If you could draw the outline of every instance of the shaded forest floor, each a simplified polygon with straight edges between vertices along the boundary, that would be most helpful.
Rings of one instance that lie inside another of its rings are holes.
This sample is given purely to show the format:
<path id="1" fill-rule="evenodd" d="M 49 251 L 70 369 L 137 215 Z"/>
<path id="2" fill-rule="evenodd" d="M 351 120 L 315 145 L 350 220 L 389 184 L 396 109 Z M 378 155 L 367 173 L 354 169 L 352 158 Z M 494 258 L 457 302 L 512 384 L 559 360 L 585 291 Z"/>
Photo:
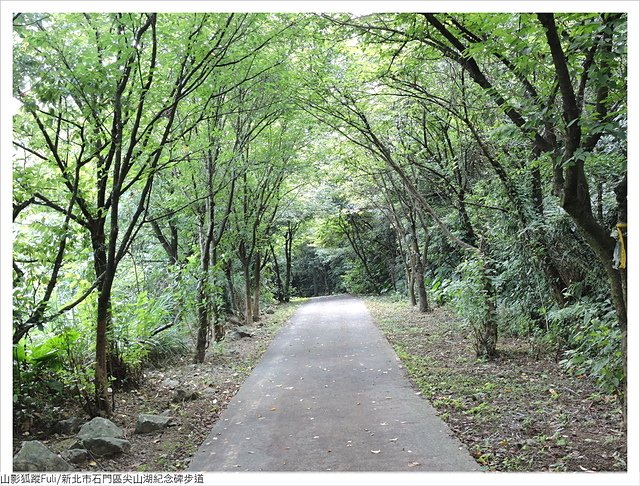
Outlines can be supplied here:
<path id="1" fill-rule="evenodd" d="M 440 416 L 467 447 L 478 462 L 488 470 L 511 471 L 626 471 L 626 434 L 622 425 L 620 408 L 615 397 L 601 394 L 588 379 L 569 376 L 562 371 L 552 356 L 532 357 L 530 342 L 524 340 L 500 336 L 498 349 L 501 357 L 493 362 L 477 360 L 463 323 L 443 308 L 437 308 L 429 314 L 420 314 L 406 302 L 396 302 L 389 298 L 365 298 L 366 303 L 373 317 L 401 359 L 413 384 L 435 406 Z"/>
<path id="2" fill-rule="evenodd" d="M 266 314 L 251 330 L 252 336 L 233 340 L 226 339 L 209 347 L 204 364 L 192 364 L 192 356 L 186 356 L 162 368 L 145 370 L 143 382 L 137 389 L 117 393 L 112 421 L 124 429 L 126 438 L 131 442 L 131 452 L 111 458 L 99 458 L 78 466 L 78 471 L 111 472 L 182 471 L 187 467 L 188 461 L 203 441 L 220 415 L 262 356 L 276 333 L 298 307 L 299 302 L 276 306 L 274 314 Z M 53 451 L 58 452 L 68 449 L 75 440 L 75 435 L 65 437 L 51 432 L 54 424 L 41 423 L 40 427 L 31 429 L 28 435 L 14 434 L 14 454 L 25 440 L 40 440 Z M 137 418 L 140 413 L 159 414 L 168 411 L 174 419 L 172 425 L 161 432 L 146 434 L 133 434 Z M 57 416 L 60 420 L 74 415 L 89 420 L 75 404 L 67 404 L 64 409 L 64 416 Z"/>

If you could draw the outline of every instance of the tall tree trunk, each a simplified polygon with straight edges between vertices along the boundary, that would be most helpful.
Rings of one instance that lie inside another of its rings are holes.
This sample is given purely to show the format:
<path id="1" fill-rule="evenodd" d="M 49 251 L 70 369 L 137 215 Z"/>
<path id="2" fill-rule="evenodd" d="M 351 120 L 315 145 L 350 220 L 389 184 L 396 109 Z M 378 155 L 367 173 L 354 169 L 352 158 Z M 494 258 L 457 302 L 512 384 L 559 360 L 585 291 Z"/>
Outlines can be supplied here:
<path id="1" fill-rule="evenodd" d="M 91 221 L 90 229 L 92 246 L 94 258 L 94 268 L 96 275 L 105 275 L 98 286 L 98 296 L 96 316 L 95 356 L 96 360 L 94 374 L 95 400 L 95 410 L 90 411 L 92 415 L 111 416 L 112 408 L 109 398 L 109 354 L 110 348 L 109 341 L 112 325 L 111 302 L 111 291 L 114 276 L 107 263 L 106 237 L 104 229 L 105 219 Z"/>
<path id="2" fill-rule="evenodd" d="M 623 367 L 625 379 L 622 384 L 622 390 L 620 396 L 623 409 L 623 415 L 625 423 L 627 419 L 627 371 L 628 367 L 627 362 L 627 323 L 626 319 L 627 291 L 626 257 L 627 239 L 627 177 L 626 173 L 620 183 L 616 186 L 615 190 L 618 213 L 617 231 L 619 239 L 618 243 L 620 255 L 618 265 L 618 272 L 620 284 L 620 290 L 622 303 L 617 304 L 620 305 L 625 304 L 625 322 L 620 324 L 623 355 Z"/>
<path id="3" fill-rule="evenodd" d="M 474 325 L 475 337 L 474 347 L 478 357 L 484 357 L 491 360 L 497 357 L 498 328 L 497 323 L 495 299 L 495 289 L 490 277 L 491 273 L 491 268 L 487 258 L 482 252 L 478 255 L 482 262 L 482 284 L 485 295 L 485 315 Z"/>
<path id="4" fill-rule="evenodd" d="M 194 363 L 204 363 L 205 353 L 209 343 L 210 318 L 209 314 L 210 306 L 207 289 L 207 285 L 209 266 L 209 255 L 203 252 L 201 255 L 201 273 L 199 277 L 197 289 L 196 302 L 198 321 L 198 330 L 196 348 L 196 352 L 194 358 Z"/>
<path id="5" fill-rule="evenodd" d="M 283 302 L 289 302 L 291 297 L 291 281 L 292 267 L 291 258 L 289 255 L 289 259 L 285 263 L 285 277 L 284 281 Z"/>
<path id="6" fill-rule="evenodd" d="M 407 277 L 408 293 L 411 306 L 416 306 L 417 302 L 415 290 L 415 266 L 413 263 L 413 257 L 410 257 L 410 262 L 406 271 L 407 273 Z"/>
<path id="7" fill-rule="evenodd" d="M 249 260 L 246 260 L 241 262 L 242 263 L 244 280 L 245 306 L 245 324 L 250 326 L 253 322 L 252 313 L 251 277 L 250 266 Z"/>
<path id="8" fill-rule="evenodd" d="M 422 276 L 421 281 L 422 287 L 421 291 L 425 294 L 419 298 L 424 300 L 424 311 L 422 311 L 422 305 L 421 308 L 421 312 L 426 312 L 430 312 L 431 310 L 428 299 L 428 293 L 425 286 L 424 279 L 426 271 L 427 258 L 429 245 L 430 241 L 430 235 L 427 231 L 425 225 L 425 240 L 422 254 L 421 255 L 421 268 Z"/>
<path id="9" fill-rule="evenodd" d="M 548 45 L 552 56 L 559 88 L 562 98 L 563 118 L 565 122 L 565 139 L 564 152 L 555 167 L 556 175 L 554 192 L 561 196 L 561 206 L 573 219 L 606 271 L 611 291 L 612 301 L 615 308 L 621 331 L 626 334 L 627 322 L 626 295 L 622 277 L 618 269 L 612 268 L 612 257 L 615 247 L 615 243 L 607 229 L 599 224 L 593 214 L 589 189 L 584 167 L 584 160 L 575 156 L 582 143 L 581 115 L 572 83 L 571 77 L 553 14 L 549 13 L 537 13 L 540 23 L 544 26 Z M 605 86 L 603 91 L 598 91 L 597 110 L 600 117 L 602 111 L 606 112 L 605 103 L 607 91 Z M 585 141 L 585 147 L 589 150 L 593 150 L 602 133 L 595 133 L 595 138 Z M 626 348 L 622 350 L 626 360 Z"/>
<path id="10" fill-rule="evenodd" d="M 418 307 L 419 311 L 425 313 L 430 311 L 424 280 L 424 268 L 422 263 L 419 258 L 416 261 L 416 284 L 418 292 Z"/>
<path id="11" fill-rule="evenodd" d="M 232 264 L 231 260 L 227 260 L 224 264 L 224 270 L 226 282 L 225 297 L 225 304 L 229 313 L 234 314 L 239 312 L 239 306 L 234 283 L 233 284 L 232 269 Z"/>
<path id="12" fill-rule="evenodd" d="M 294 230 L 291 225 L 291 223 L 288 223 L 288 228 L 285 239 L 285 269 L 284 292 L 284 302 L 289 302 L 291 295 L 291 283 L 292 261 L 292 251 L 294 234 Z"/>
<path id="13" fill-rule="evenodd" d="M 254 259 L 254 273 L 253 277 L 254 293 L 252 305 L 252 319 L 255 323 L 260 320 L 260 291 L 261 269 L 261 261 L 260 252 L 256 249 Z"/>
<path id="14" fill-rule="evenodd" d="M 418 243 L 418 238 L 415 219 L 413 215 L 410 216 L 410 231 L 411 249 L 413 256 L 413 268 L 412 273 L 414 276 L 414 284 L 417 289 L 418 305 L 419 311 L 424 313 L 430 311 L 424 280 L 424 267 Z"/>
<path id="15" fill-rule="evenodd" d="M 108 337 L 111 330 L 112 324 L 110 288 L 103 287 L 99 293 L 97 308 L 96 343 L 96 365 L 94 377 L 96 408 L 95 413 L 98 415 L 108 417 L 112 415 L 112 409 L 111 402 L 109 398 L 109 378 L 108 374 L 109 352 L 110 347 Z"/>
<path id="16" fill-rule="evenodd" d="M 285 302 L 285 295 L 280 268 L 275 251 L 272 244 L 270 245 L 271 255 L 275 277 L 276 291 L 276 299 L 281 303 Z"/>

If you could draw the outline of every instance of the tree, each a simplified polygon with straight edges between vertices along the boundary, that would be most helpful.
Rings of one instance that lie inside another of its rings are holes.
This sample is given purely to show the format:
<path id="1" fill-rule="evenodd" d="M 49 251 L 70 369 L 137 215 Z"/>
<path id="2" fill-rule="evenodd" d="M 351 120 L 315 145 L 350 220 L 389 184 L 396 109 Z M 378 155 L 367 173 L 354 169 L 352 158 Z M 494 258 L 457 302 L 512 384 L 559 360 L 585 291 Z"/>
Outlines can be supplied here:
<path id="1" fill-rule="evenodd" d="M 108 391 L 109 357 L 109 335 L 111 327 L 111 293 L 117 268 L 143 223 L 156 172 L 171 163 L 167 147 L 196 126 L 176 124 L 178 111 L 184 100 L 194 93 L 214 71 L 240 63 L 248 54 L 232 50 L 233 43 L 247 28 L 246 16 L 229 15 L 225 17 L 201 15 L 161 16 L 154 14 L 110 14 L 90 15 L 62 14 L 53 16 L 21 31 L 21 47 L 36 46 L 36 51 L 28 51 L 18 66 L 23 111 L 33 120 L 36 132 L 16 133 L 16 144 L 43 161 L 51 160 L 58 169 L 60 184 L 67 189 L 67 197 L 76 200 L 69 218 L 84 228 L 90 235 L 97 286 L 95 393 L 95 414 L 111 415 L 111 407 Z M 205 108 L 216 97 L 214 93 L 202 100 Z M 175 34 L 189 31 L 186 39 Z M 53 209 L 60 209 L 59 203 L 48 204 Z M 34 71 L 35 64 L 43 71 Z M 76 42 L 62 42 L 73 38 Z"/>
<path id="2" fill-rule="evenodd" d="M 77 376 L 83 367 L 93 372 L 89 413 L 108 416 L 117 391 L 165 336 L 178 336 L 197 362 L 203 362 L 211 339 L 223 340 L 225 321 L 258 321 L 261 303 L 323 293 L 406 293 L 419 312 L 446 303 L 468 322 L 477 355 L 492 358 L 498 354 L 498 333 L 504 331 L 554 343 L 565 368 L 593 376 L 604 388 L 624 394 L 620 353 L 626 352 L 626 16 L 618 14 L 450 14 L 414 13 L 357 15 L 187 14 L 21 14 L 15 17 L 15 96 L 23 103 L 14 123 L 14 343 L 16 370 L 28 368 L 30 340 L 46 339 L 82 350 L 83 361 L 66 360 Z M 96 337 L 94 347 L 84 336 Z"/>

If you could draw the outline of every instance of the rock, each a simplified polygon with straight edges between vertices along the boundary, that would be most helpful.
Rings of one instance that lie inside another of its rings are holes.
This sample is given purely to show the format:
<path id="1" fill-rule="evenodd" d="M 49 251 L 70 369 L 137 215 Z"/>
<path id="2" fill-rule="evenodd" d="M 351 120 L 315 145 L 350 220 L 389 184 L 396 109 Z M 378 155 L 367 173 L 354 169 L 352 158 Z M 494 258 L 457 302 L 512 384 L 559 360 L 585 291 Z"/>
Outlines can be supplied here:
<path id="1" fill-rule="evenodd" d="M 202 394 L 207 397 L 209 397 L 217 395 L 217 390 L 211 387 L 206 387 L 202 389 Z"/>
<path id="2" fill-rule="evenodd" d="M 90 458 L 89 452 L 85 449 L 71 449 L 62 452 L 61 455 L 67 462 L 74 464 L 80 464 L 88 461 Z"/>
<path id="3" fill-rule="evenodd" d="M 154 432 L 166 428 L 172 420 L 172 417 L 159 415 L 139 414 L 136 424 L 135 431 L 136 434 L 142 434 Z"/>
<path id="4" fill-rule="evenodd" d="M 124 439 L 111 437 L 95 437 L 93 438 L 86 438 L 81 441 L 83 445 L 92 455 L 100 457 L 110 457 L 119 454 L 129 452 L 131 445 L 129 441 Z"/>
<path id="5" fill-rule="evenodd" d="M 194 400 L 199 399 L 200 395 L 197 391 L 193 391 L 182 388 L 178 388 L 175 392 L 173 397 L 171 401 L 177 403 L 181 402 Z"/>
<path id="6" fill-rule="evenodd" d="M 56 425 L 55 429 L 59 434 L 66 435 L 71 435 L 77 433 L 83 424 L 84 421 L 78 417 L 70 417 L 70 418 L 60 421 Z"/>
<path id="7" fill-rule="evenodd" d="M 18 453 L 13 457 L 13 471 L 70 471 L 74 469 L 73 466 L 59 456 L 50 451 L 45 445 L 38 441 L 25 441 Z"/>
<path id="8" fill-rule="evenodd" d="M 179 381 L 173 379 L 167 378 L 161 383 L 162 386 L 170 389 L 174 389 L 180 385 Z"/>
<path id="9" fill-rule="evenodd" d="M 252 337 L 251 329 L 244 326 L 241 326 L 234 329 L 227 334 L 228 338 L 231 340 L 238 340 L 244 338 L 248 338 Z"/>
<path id="10" fill-rule="evenodd" d="M 130 449 L 130 442 L 124 439 L 124 431 L 110 420 L 99 417 L 97 417 L 83 425 L 77 435 L 78 441 L 69 449 L 87 449 L 93 456 L 107 457 L 126 452 Z"/>
<path id="11" fill-rule="evenodd" d="M 82 426 L 77 435 L 78 439 L 83 440 L 90 438 L 104 438 L 102 437 L 122 439 L 124 438 L 124 431 L 110 420 L 100 417 L 96 417 Z"/>
<path id="12" fill-rule="evenodd" d="M 267 308 L 265 311 L 266 314 L 274 314 L 275 312 L 273 308 Z"/>

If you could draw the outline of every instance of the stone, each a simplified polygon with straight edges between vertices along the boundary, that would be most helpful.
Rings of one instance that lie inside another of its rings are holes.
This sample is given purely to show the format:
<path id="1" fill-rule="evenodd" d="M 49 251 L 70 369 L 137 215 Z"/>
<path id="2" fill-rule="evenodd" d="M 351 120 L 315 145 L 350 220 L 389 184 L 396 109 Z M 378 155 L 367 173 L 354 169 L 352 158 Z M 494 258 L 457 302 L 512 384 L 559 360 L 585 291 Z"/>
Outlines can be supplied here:
<path id="1" fill-rule="evenodd" d="M 70 417 L 70 418 L 60 421 L 56 424 L 56 432 L 63 435 L 71 435 L 77 433 L 83 424 L 84 421 L 78 417 Z"/>
<path id="2" fill-rule="evenodd" d="M 169 416 L 156 415 L 144 414 L 139 414 L 136 424 L 135 431 L 136 434 L 144 434 L 154 432 L 165 428 L 169 425 L 173 418 Z"/>
<path id="3" fill-rule="evenodd" d="M 200 393 L 182 388 L 178 388 L 175 392 L 171 402 L 177 403 L 194 400 L 196 400 L 200 397 Z"/>
<path id="4" fill-rule="evenodd" d="M 161 384 L 162 386 L 170 389 L 174 389 L 178 387 L 180 383 L 179 382 L 179 381 L 172 379 L 168 378 L 164 380 L 163 380 Z"/>
<path id="5" fill-rule="evenodd" d="M 39 441 L 25 441 L 20 450 L 13 458 L 13 471 L 44 471 L 48 472 L 63 471 L 73 471 L 73 466 L 56 454 L 51 451 L 43 444 Z"/>
<path id="6" fill-rule="evenodd" d="M 92 438 L 86 438 L 81 441 L 85 449 L 89 451 L 93 455 L 99 457 L 109 457 L 128 452 L 130 449 L 131 445 L 129 441 L 124 439 L 111 437 L 96 437 Z"/>
<path id="7" fill-rule="evenodd" d="M 238 340 L 244 338 L 251 338 L 252 336 L 252 332 L 251 334 L 250 329 L 244 326 L 241 326 L 236 328 L 229 332 L 227 336 L 231 340 Z"/>
<path id="8" fill-rule="evenodd" d="M 274 314 L 275 312 L 273 308 L 267 308 L 265 311 L 266 314 Z"/>
<path id="9" fill-rule="evenodd" d="M 77 435 L 78 439 L 83 440 L 90 438 L 100 438 L 104 437 L 122 439 L 124 438 L 124 431 L 110 420 L 100 417 L 96 417 L 82 426 Z"/>
<path id="10" fill-rule="evenodd" d="M 71 449 L 62 452 L 61 455 L 67 462 L 74 464 L 80 464 L 88 461 L 90 458 L 89 452 L 85 449 Z"/>

